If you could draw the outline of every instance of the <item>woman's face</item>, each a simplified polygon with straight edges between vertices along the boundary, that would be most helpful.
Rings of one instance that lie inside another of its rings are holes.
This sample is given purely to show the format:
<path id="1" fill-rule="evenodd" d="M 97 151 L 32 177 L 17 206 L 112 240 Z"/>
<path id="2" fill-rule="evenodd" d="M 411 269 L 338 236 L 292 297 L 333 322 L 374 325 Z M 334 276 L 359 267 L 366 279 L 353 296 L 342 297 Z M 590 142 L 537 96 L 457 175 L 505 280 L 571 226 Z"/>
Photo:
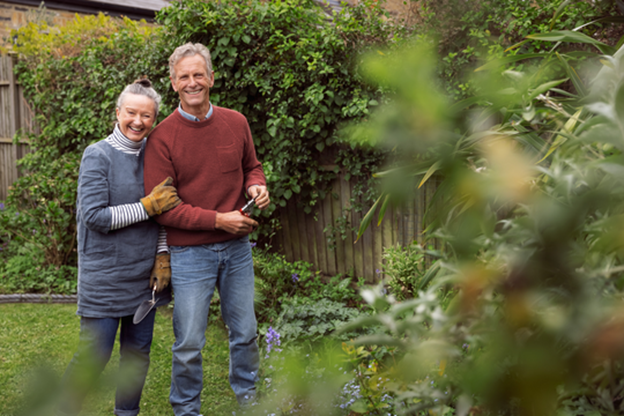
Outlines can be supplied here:
<path id="1" fill-rule="evenodd" d="M 146 96 L 133 94 L 127 94 L 120 108 L 116 108 L 116 112 L 120 130 L 127 138 L 135 142 L 141 141 L 151 130 L 155 122 L 155 104 L 153 100 Z"/>

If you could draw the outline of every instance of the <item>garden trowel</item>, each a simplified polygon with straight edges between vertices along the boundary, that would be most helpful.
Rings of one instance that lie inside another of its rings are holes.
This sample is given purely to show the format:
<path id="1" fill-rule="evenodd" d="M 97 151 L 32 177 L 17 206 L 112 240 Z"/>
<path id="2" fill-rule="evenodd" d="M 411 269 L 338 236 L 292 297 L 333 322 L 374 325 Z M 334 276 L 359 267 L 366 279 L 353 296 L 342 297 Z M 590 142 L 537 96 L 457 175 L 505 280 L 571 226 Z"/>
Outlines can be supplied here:
<path id="1" fill-rule="evenodd" d="M 146 300 L 141 303 L 135 312 L 133 319 L 133 323 L 136 324 L 140 323 L 149 313 L 156 304 L 155 295 L 156 289 L 156 285 L 152 291 L 152 296 L 151 300 Z"/>

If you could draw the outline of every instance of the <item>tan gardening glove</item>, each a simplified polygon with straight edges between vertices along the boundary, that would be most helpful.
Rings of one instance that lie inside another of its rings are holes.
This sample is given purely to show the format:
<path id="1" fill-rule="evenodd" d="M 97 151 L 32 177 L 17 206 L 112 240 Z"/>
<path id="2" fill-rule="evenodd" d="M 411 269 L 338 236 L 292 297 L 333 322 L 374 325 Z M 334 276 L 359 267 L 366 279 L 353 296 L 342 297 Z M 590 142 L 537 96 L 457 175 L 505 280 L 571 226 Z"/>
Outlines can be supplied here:
<path id="1" fill-rule="evenodd" d="M 156 286 L 156 292 L 159 293 L 169 285 L 171 278 L 170 255 L 169 253 L 158 253 L 156 256 L 154 266 L 151 273 L 150 280 L 150 289 L 154 289 L 154 286 Z"/>
<path id="2" fill-rule="evenodd" d="M 150 217 L 161 214 L 175 207 L 181 203 L 181 201 L 177 194 L 176 188 L 172 186 L 173 180 L 171 177 L 167 177 L 166 180 L 155 186 L 152 190 L 150 194 L 140 200 Z"/>

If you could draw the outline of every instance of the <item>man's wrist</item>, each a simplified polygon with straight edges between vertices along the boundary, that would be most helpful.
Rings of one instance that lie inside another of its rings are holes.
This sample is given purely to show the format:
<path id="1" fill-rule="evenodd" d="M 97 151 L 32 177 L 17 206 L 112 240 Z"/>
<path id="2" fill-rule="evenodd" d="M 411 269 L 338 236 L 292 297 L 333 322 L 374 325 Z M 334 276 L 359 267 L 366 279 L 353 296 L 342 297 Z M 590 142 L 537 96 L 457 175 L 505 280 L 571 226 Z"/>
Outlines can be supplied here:
<path id="1" fill-rule="evenodd" d="M 261 185 L 255 184 L 254 185 L 250 185 L 247 189 L 247 193 L 249 196 L 250 192 L 250 189 L 253 187 L 258 187 Z"/>

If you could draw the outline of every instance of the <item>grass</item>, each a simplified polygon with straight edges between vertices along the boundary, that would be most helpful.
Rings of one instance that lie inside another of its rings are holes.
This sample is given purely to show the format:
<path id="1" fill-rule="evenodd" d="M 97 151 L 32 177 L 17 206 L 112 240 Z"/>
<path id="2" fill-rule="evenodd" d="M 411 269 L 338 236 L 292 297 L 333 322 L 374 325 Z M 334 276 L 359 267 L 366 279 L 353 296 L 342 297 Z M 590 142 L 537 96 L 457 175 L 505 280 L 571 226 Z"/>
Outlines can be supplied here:
<path id="1" fill-rule="evenodd" d="M 5 304 L 0 306 L 0 416 L 27 415 L 51 415 L 50 405 L 37 412 L 25 409 L 36 407 L 38 403 L 53 395 L 53 390 L 77 348 L 79 329 L 79 317 L 75 316 L 76 305 L 38 304 Z M 229 358 L 227 332 L 220 319 L 212 319 L 206 334 L 207 342 L 203 352 L 204 362 L 204 386 L 202 394 L 202 414 L 207 415 L 231 415 L 236 409 L 236 400 L 228 381 L 228 368 Z M 174 341 L 171 318 L 171 308 L 163 307 L 157 312 L 151 356 L 151 363 L 142 397 L 141 414 L 153 416 L 174 414 L 168 402 L 171 362 L 171 347 Z M 101 377 L 100 387 L 88 396 L 82 415 L 113 415 L 114 401 L 114 383 L 110 382 L 116 373 L 119 357 L 117 343 L 114 354 Z"/>

